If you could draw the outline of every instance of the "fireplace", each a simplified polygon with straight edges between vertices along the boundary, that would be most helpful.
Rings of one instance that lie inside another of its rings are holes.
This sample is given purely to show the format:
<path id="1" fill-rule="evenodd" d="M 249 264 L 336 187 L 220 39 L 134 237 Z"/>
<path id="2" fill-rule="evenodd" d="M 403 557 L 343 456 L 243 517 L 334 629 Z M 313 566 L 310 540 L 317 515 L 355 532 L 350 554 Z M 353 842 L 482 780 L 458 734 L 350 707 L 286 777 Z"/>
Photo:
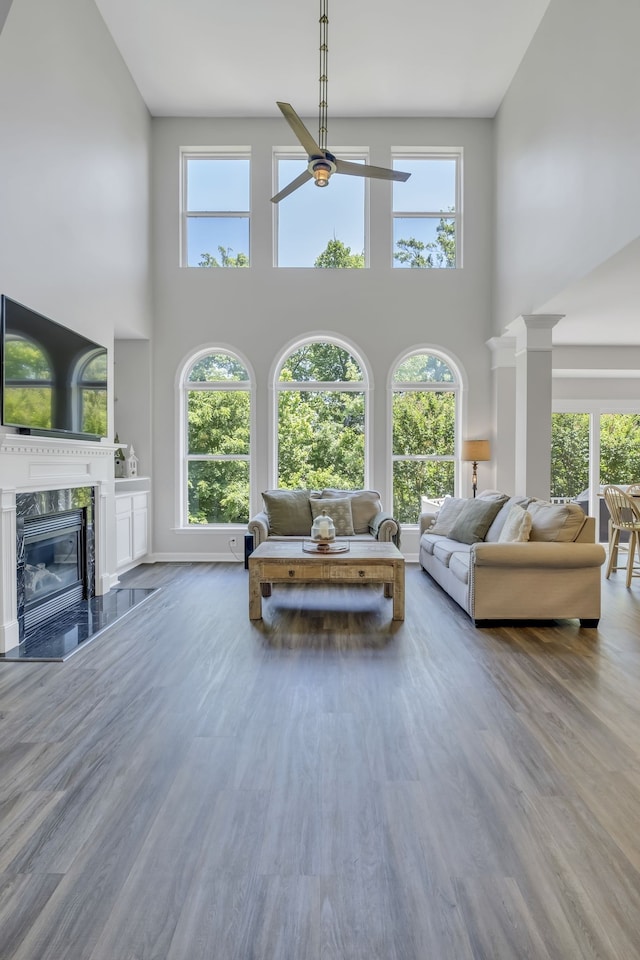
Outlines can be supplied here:
<path id="1" fill-rule="evenodd" d="M 16 496 L 17 576 L 18 617 L 20 642 L 27 638 L 31 631 L 65 611 L 74 604 L 95 595 L 94 554 L 94 487 L 87 487 L 23 494 Z"/>
<path id="2" fill-rule="evenodd" d="M 42 517 L 30 518 L 24 523 L 24 633 L 85 596 L 84 571 L 84 511 L 76 510 L 71 512 Z"/>

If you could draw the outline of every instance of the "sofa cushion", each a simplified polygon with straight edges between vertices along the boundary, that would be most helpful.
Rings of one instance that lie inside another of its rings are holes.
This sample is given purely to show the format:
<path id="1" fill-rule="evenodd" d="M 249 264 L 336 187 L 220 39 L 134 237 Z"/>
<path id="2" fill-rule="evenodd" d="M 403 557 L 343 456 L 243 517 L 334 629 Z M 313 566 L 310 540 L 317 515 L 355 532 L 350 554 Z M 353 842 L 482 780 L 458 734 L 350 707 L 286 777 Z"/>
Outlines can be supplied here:
<path id="1" fill-rule="evenodd" d="M 448 567 L 451 556 L 455 553 L 458 546 L 457 542 L 452 541 L 447 538 L 444 538 L 434 544 L 433 556 L 445 566 Z"/>
<path id="2" fill-rule="evenodd" d="M 290 490 L 278 489 L 263 492 L 262 496 L 269 521 L 269 534 L 276 536 L 308 536 L 311 530 L 312 518 L 310 503 L 311 490 Z"/>
<path id="3" fill-rule="evenodd" d="M 462 498 L 449 497 L 445 497 L 434 522 L 429 528 L 430 533 L 442 536 L 448 536 L 453 525 L 463 508 L 467 500 Z"/>
<path id="4" fill-rule="evenodd" d="M 456 578 L 466 585 L 469 581 L 469 574 L 470 564 L 469 553 L 454 552 L 449 560 L 449 569 Z"/>
<path id="5" fill-rule="evenodd" d="M 323 490 L 320 495 L 320 499 L 338 499 L 347 498 L 351 499 L 351 505 L 354 530 L 356 534 L 369 533 L 369 524 L 374 517 L 383 510 L 379 492 L 372 490 L 359 490 L 351 491 L 328 488 Z"/>
<path id="6" fill-rule="evenodd" d="M 438 541 L 443 538 L 434 535 L 432 536 L 430 532 L 423 534 L 423 535 L 420 541 L 420 545 L 429 555 L 433 555 L 435 546 Z"/>
<path id="7" fill-rule="evenodd" d="M 484 539 L 487 542 L 498 542 L 503 528 L 512 505 L 517 504 L 525 508 L 531 502 L 532 498 L 524 496 L 512 496 L 505 502 L 492 523 Z"/>
<path id="8" fill-rule="evenodd" d="M 500 533 L 498 543 L 513 542 L 525 542 L 529 540 L 532 524 L 532 516 L 523 506 L 514 503 L 509 507 L 507 516 Z M 506 504 L 503 511 L 507 506 Z"/>
<path id="9" fill-rule="evenodd" d="M 462 543 L 469 544 L 483 540 L 491 524 L 508 497 L 503 495 L 502 498 L 490 499 L 477 499 L 467 500 L 449 532 L 449 537 Z"/>
<path id="10" fill-rule="evenodd" d="M 532 526 L 529 540 L 536 541 L 574 542 L 585 522 L 586 517 L 581 507 L 576 503 L 555 504 L 539 500 L 534 500 L 528 505 L 527 509 L 532 518 Z"/>
<path id="11" fill-rule="evenodd" d="M 352 514 L 352 502 L 350 498 L 332 498 L 329 502 L 329 499 L 310 498 L 309 500 L 312 516 L 314 520 L 324 512 L 330 517 L 334 524 L 335 528 L 335 535 L 339 537 L 353 536 L 355 533 Z"/>

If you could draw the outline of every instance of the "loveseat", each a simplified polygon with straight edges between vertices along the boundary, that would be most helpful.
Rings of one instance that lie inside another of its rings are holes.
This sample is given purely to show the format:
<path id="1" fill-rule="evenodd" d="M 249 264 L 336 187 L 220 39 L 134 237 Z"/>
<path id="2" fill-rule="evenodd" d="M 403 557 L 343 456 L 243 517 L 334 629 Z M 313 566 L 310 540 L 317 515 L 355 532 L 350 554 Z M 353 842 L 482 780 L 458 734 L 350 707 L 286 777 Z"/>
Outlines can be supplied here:
<path id="1" fill-rule="evenodd" d="M 309 538 L 313 521 L 318 513 L 324 511 L 334 522 L 337 537 L 358 541 L 374 539 L 384 542 L 400 543 L 400 526 L 394 518 L 383 510 L 379 492 L 372 490 L 343 490 L 329 488 L 322 490 L 270 490 L 262 493 L 264 509 L 249 521 L 248 530 L 253 537 L 253 548 L 268 540 L 299 539 Z"/>
<path id="2" fill-rule="evenodd" d="M 477 625 L 483 621 L 502 621 L 568 619 L 579 618 L 582 626 L 596 627 L 600 618 L 601 567 L 605 559 L 605 549 L 595 542 L 595 518 L 585 516 L 580 506 L 574 503 L 554 504 L 527 497 L 511 497 L 498 491 L 485 491 L 473 500 L 446 497 L 440 507 L 420 516 L 419 561 L 423 569 L 467 612 Z"/>

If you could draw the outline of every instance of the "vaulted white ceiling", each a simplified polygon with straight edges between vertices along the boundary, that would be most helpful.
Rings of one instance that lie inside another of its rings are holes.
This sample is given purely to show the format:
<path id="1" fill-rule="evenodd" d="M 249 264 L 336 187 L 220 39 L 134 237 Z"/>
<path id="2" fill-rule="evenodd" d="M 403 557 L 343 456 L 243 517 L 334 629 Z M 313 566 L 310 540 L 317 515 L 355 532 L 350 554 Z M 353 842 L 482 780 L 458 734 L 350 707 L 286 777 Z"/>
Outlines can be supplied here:
<path id="1" fill-rule="evenodd" d="M 387 0 L 328 0 L 328 94 L 329 116 L 394 117 L 494 117 L 551 0 L 406 0 L 394 6 Z M 290 101 L 302 117 L 317 117 L 319 61 L 319 0 L 95 0 L 152 116 L 280 117 L 275 100 Z M 555 342 L 640 344 L 638 246 L 634 244 L 539 310 L 568 314 L 554 332 Z"/>
<path id="2" fill-rule="evenodd" d="M 395 6 L 387 0 L 328 0 L 329 28 L 328 42 L 329 110 L 332 116 L 420 116 L 493 117 L 548 6 L 549 0 L 406 0 Z M 318 106 L 319 42 L 319 0 L 243 0 L 228 3 L 214 0 L 95 0 L 98 7 L 151 113 L 157 116 L 277 117 L 276 99 L 292 102 L 302 116 L 315 116 Z"/>

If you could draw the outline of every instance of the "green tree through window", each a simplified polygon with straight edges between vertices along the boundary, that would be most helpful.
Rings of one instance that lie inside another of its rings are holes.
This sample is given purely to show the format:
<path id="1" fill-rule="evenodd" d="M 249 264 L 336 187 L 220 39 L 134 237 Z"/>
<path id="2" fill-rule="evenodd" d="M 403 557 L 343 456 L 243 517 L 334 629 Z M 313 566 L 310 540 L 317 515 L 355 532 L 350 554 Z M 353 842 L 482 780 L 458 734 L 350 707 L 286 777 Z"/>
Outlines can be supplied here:
<path id="1" fill-rule="evenodd" d="M 404 360 L 394 372 L 392 386 L 392 429 L 393 503 L 394 515 L 402 523 L 417 523 L 422 497 L 438 498 L 455 492 L 455 447 L 456 411 L 458 384 L 454 373 L 445 360 L 437 355 L 417 352 Z"/>
<path id="2" fill-rule="evenodd" d="M 551 462 L 551 498 L 573 498 L 589 487 L 589 415 L 582 413 L 553 413 L 552 419 Z"/>
<path id="3" fill-rule="evenodd" d="M 328 342 L 312 342 L 296 349 L 287 357 L 281 368 L 277 384 L 278 462 L 278 486 L 286 489 L 336 487 L 347 489 L 363 487 L 365 458 L 365 405 L 364 378 L 360 365 L 354 356 L 339 345 Z"/>
<path id="4" fill-rule="evenodd" d="M 219 245 L 218 250 L 220 261 L 215 257 L 208 253 L 202 253 L 198 266 L 206 268 L 218 268 L 223 267 L 240 268 L 249 266 L 249 260 L 247 255 L 241 252 L 234 257 L 231 248 Z"/>
<path id="5" fill-rule="evenodd" d="M 249 374 L 238 358 L 226 353 L 210 353 L 196 360 L 188 371 L 185 381 L 186 445 L 185 470 L 186 504 L 188 524 L 247 523 L 249 518 L 250 434 L 251 387 Z"/>
<path id="6" fill-rule="evenodd" d="M 440 218 L 436 231 L 435 240 L 427 242 L 420 241 L 413 237 L 406 239 L 399 238 L 395 241 L 397 249 L 393 255 L 394 259 L 403 265 L 412 268 L 456 268 L 456 249 L 455 226 L 454 221 Z"/>
<path id="7" fill-rule="evenodd" d="M 640 414 L 603 414 L 600 418 L 600 482 L 606 484 L 627 484 L 640 481 Z"/>
<path id="8" fill-rule="evenodd" d="M 551 462 L 551 496 L 555 498 L 574 498 L 589 487 L 590 423 L 591 415 L 587 413 L 553 413 L 552 419 Z M 599 415 L 599 451 L 594 451 L 594 455 L 599 459 L 599 486 L 608 484 L 623 485 L 638 481 L 640 477 L 640 414 L 625 414 L 612 413 Z"/>
<path id="9" fill-rule="evenodd" d="M 347 268 L 365 268 L 365 262 L 364 253 L 352 253 L 351 248 L 335 237 L 329 241 L 324 251 L 315 259 L 314 266 L 318 268 L 342 269 Z"/>

